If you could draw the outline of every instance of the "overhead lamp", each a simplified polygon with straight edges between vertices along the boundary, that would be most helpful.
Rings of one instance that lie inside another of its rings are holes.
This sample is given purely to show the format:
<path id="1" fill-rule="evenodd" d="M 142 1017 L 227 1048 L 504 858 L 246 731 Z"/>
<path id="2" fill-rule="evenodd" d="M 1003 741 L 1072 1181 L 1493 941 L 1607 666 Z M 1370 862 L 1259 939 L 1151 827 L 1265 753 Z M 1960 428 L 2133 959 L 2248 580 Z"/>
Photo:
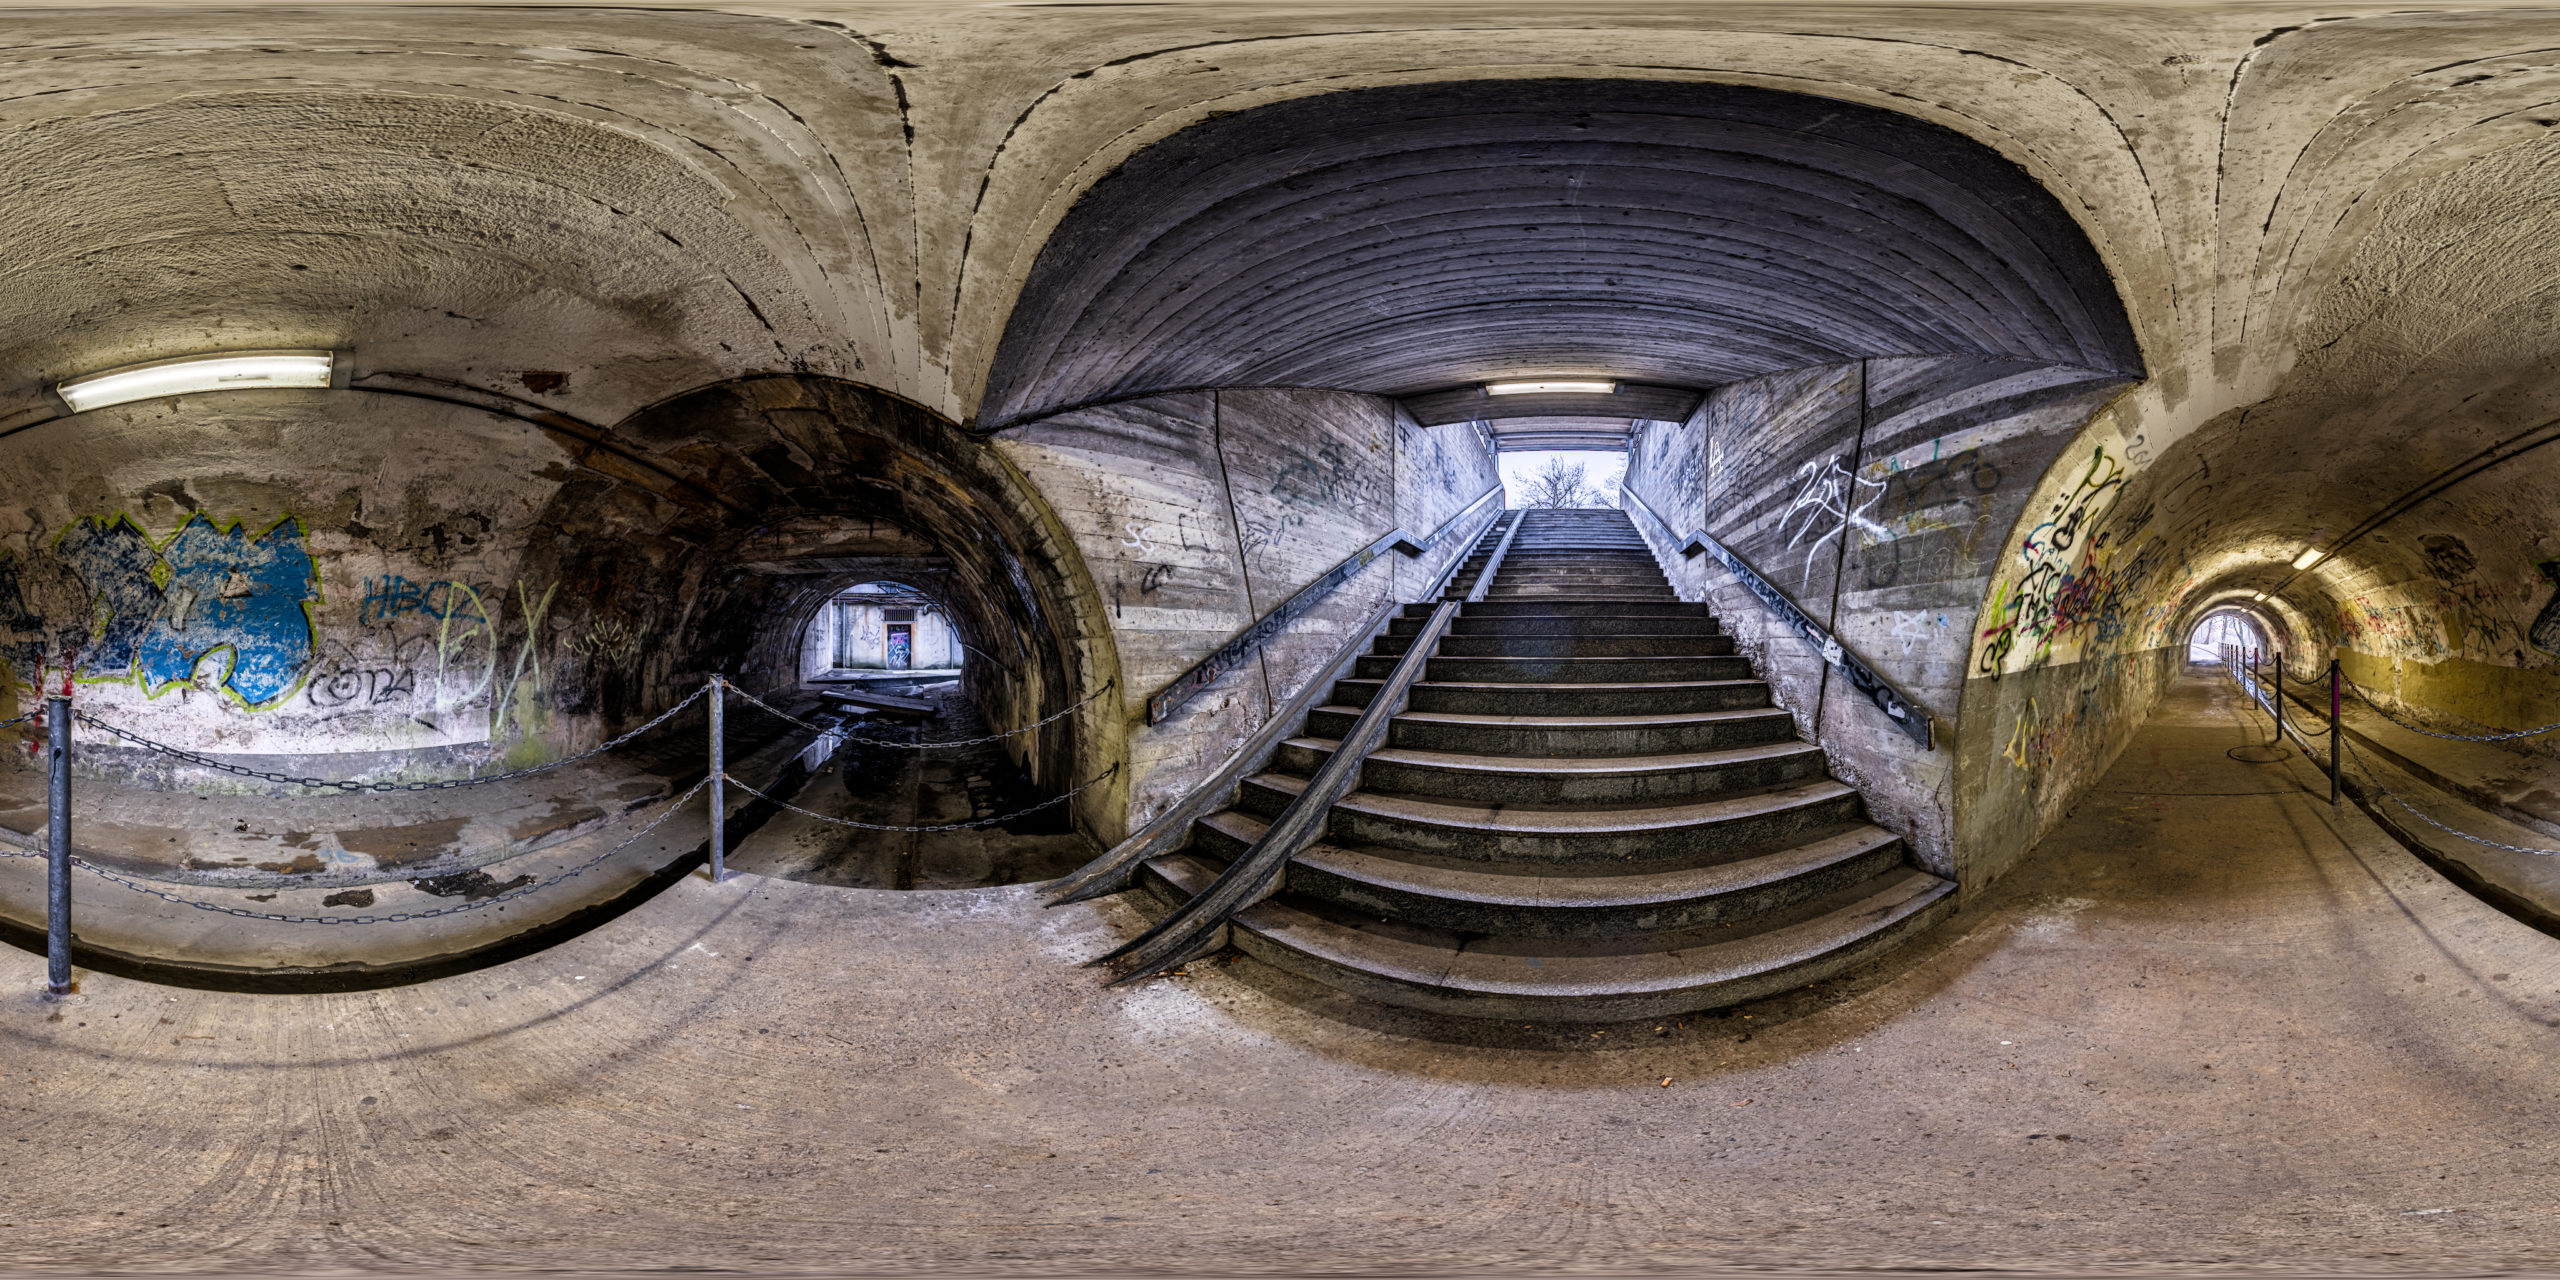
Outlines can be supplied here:
<path id="1" fill-rule="evenodd" d="M 331 385 L 335 353 L 323 350 L 238 352 L 176 358 L 127 366 L 64 381 L 56 386 L 55 392 L 74 413 L 140 400 L 214 391 L 281 388 L 325 388 Z"/>
<path id="2" fill-rule="evenodd" d="M 2252 594 L 2251 598 L 2253 602 L 2264 602 L 2267 598 L 2267 593 L 2263 591 L 2257 591 Z"/>
<path id="3" fill-rule="evenodd" d="M 1495 382 L 1486 384 L 1484 390 L 1487 395 L 1551 394 L 1615 394 L 1618 385 L 1613 381 L 1575 380 L 1534 380 L 1530 381 Z"/>
<path id="4" fill-rule="evenodd" d="M 2323 552 L 2315 547 L 2305 549 L 2292 563 L 2292 568 L 2297 571 L 2305 570 L 2321 558 Z"/>

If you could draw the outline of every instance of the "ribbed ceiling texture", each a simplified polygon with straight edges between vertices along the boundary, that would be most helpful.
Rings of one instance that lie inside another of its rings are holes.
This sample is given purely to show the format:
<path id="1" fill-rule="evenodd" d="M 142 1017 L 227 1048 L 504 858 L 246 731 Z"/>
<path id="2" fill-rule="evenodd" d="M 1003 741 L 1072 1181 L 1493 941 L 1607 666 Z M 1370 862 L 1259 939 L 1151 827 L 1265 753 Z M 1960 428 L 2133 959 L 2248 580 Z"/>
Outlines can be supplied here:
<path id="1" fill-rule="evenodd" d="M 1847 102 L 1744 87 L 1609 80 L 1534 80 L 1398 86 L 1303 98 L 1216 118 L 1141 151 L 1082 197 L 1038 257 L 1000 347 L 978 422 L 990 430 L 1083 404 L 1187 387 L 1301 384 L 1403 396 L 1492 378 L 1573 373 L 1694 387 L 1867 355 L 1985 353 L 2138 374 L 2141 361 L 2105 268 L 2063 208 L 2018 166 L 1946 128 Z"/>

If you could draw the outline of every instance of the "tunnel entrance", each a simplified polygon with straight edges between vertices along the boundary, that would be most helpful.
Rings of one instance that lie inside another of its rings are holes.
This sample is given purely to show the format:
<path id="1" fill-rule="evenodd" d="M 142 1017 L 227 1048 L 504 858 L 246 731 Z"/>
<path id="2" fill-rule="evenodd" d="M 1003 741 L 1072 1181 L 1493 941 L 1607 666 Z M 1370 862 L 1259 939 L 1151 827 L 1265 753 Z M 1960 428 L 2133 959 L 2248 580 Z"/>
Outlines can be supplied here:
<path id="1" fill-rule="evenodd" d="M 925 589 L 902 581 L 883 580 L 858 583 L 829 599 L 809 622 L 802 648 L 802 675 L 810 683 L 907 679 L 930 676 L 958 678 L 962 673 L 965 650 L 948 607 Z"/>
<path id="2" fill-rule="evenodd" d="M 1055 879 L 1089 859 L 1098 846 L 1076 832 L 1063 804 L 1033 809 L 1048 797 L 1005 749 L 964 682 L 968 652 L 968 611 L 913 582 L 884 578 L 857 582 L 825 596 L 803 625 L 801 681 L 846 717 L 845 742 L 795 801 L 812 814 L 869 825 L 849 827 L 786 811 L 741 846 L 730 865 L 760 874 L 842 887 L 881 889 L 965 889 Z"/>
<path id="3" fill-rule="evenodd" d="M 1499 452 L 1496 464 L 1505 489 L 1505 506 L 1512 509 L 1572 509 L 1613 508 L 1620 505 L 1620 485 L 1627 471 L 1628 457 L 1626 450 L 1556 449 L 1521 449 Z"/>
<path id="4" fill-rule="evenodd" d="M 2190 634 L 2187 651 L 2187 663 L 2219 665 L 2225 661 L 2227 650 L 2237 650 L 2244 662 L 2253 654 L 2262 656 L 2270 651 L 2265 633 L 2254 620 L 2235 610 L 2211 614 L 2199 621 Z"/>

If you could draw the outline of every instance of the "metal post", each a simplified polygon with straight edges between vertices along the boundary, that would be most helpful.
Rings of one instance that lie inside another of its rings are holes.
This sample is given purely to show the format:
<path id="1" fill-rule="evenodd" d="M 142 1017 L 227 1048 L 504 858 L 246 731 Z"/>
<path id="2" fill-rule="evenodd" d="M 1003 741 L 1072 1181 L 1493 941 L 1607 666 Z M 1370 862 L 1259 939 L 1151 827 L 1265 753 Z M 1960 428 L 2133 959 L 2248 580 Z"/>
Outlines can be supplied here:
<path id="1" fill-rule="evenodd" d="M 2338 660 L 2333 657 L 2329 671 L 2331 689 L 2330 760 L 2331 790 L 2330 799 L 2333 807 L 2338 804 L 2340 791 L 2340 739 L 2342 732 L 2340 725 L 2340 668 Z"/>
<path id="2" fill-rule="evenodd" d="M 725 785 L 724 679 L 716 674 L 711 677 L 708 701 L 709 743 L 708 799 L 710 820 L 709 850 L 711 880 L 716 884 L 725 880 Z"/>
<path id="3" fill-rule="evenodd" d="M 2280 745 L 2284 737 L 2283 710 L 2284 706 L 2283 684 L 2285 668 L 2283 651 L 2276 651 L 2273 662 L 2272 715 L 2275 722 L 2275 737 L 2271 745 Z"/>
<path id="4" fill-rule="evenodd" d="M 49 790 L 47 994 L 58 997 L 71 991 L 71 817 L 70 749 L 71 739 L 70 699 L 58 696 L 47 699 Z"/>

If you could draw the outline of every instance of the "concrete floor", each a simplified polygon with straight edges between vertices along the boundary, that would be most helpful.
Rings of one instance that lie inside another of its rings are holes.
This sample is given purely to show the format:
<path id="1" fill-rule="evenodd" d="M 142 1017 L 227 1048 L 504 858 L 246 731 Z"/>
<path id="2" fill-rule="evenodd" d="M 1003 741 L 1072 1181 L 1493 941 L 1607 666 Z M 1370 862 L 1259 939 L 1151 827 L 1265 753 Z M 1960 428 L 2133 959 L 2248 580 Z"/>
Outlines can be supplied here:
<path id="1" fill-rule="evenodd" d="M 915 723 L 875 718 L 848 730 L 848 741 L 793 802 L 817 814 L 887 826 L 954 825 L 1020 813 L 1012 822 L 938 832 L 873 831 L 832 825 L 789 811 L 780 812 L 731 851 L 729 866 L 755 874 L 842 888 L 916 890 L 973 888 L 1049 881 L 1070 873 L 1102 851 L 1095 842 L 1075 830 L 1063 802 L 1036 808 L 1046 797 L 997 743 L 922 749 L 886 744 L 966 741 L 990 735 L 991 727 L 954 681 L 934 680 L 918 686 L 874 681 L 871 688 L 932 703 L 936 713 Z"/>
<path id="2" fill-rule="evenodd" d="M 2303 765 L 2243 766 L 2222 754 L 2249 734 L 2224 688 L 2190 676 L 2042 853 L 1984 898 L 1877 969 L 1722 1018 L 1577 1032 L 1388 1025 L 1241 963 L 1119 991 L 1077 966 L 1137 923 L 1119 903 L 1043 911 L 1029 887 L 898 894 L 759 878 L 688 884 L 608 927 L 509 966 L 405 990 L 275 998 L 169 990 L 91 976 L 77 1005 L 38 1004 L 36 958 L 4 954 L 8 1083 L 0 1100 L 0 1265 L 22 1268 L 1483 1268 L 1960 1266 L 2056 1269 L 2241 1263 L 2362 1270 L 2547 1267 L 2560 1262 L 2550 1057 L 2560 1038 L 2560 946 L 2439 881 L 2357 814 L 2314 801 Z"/>

